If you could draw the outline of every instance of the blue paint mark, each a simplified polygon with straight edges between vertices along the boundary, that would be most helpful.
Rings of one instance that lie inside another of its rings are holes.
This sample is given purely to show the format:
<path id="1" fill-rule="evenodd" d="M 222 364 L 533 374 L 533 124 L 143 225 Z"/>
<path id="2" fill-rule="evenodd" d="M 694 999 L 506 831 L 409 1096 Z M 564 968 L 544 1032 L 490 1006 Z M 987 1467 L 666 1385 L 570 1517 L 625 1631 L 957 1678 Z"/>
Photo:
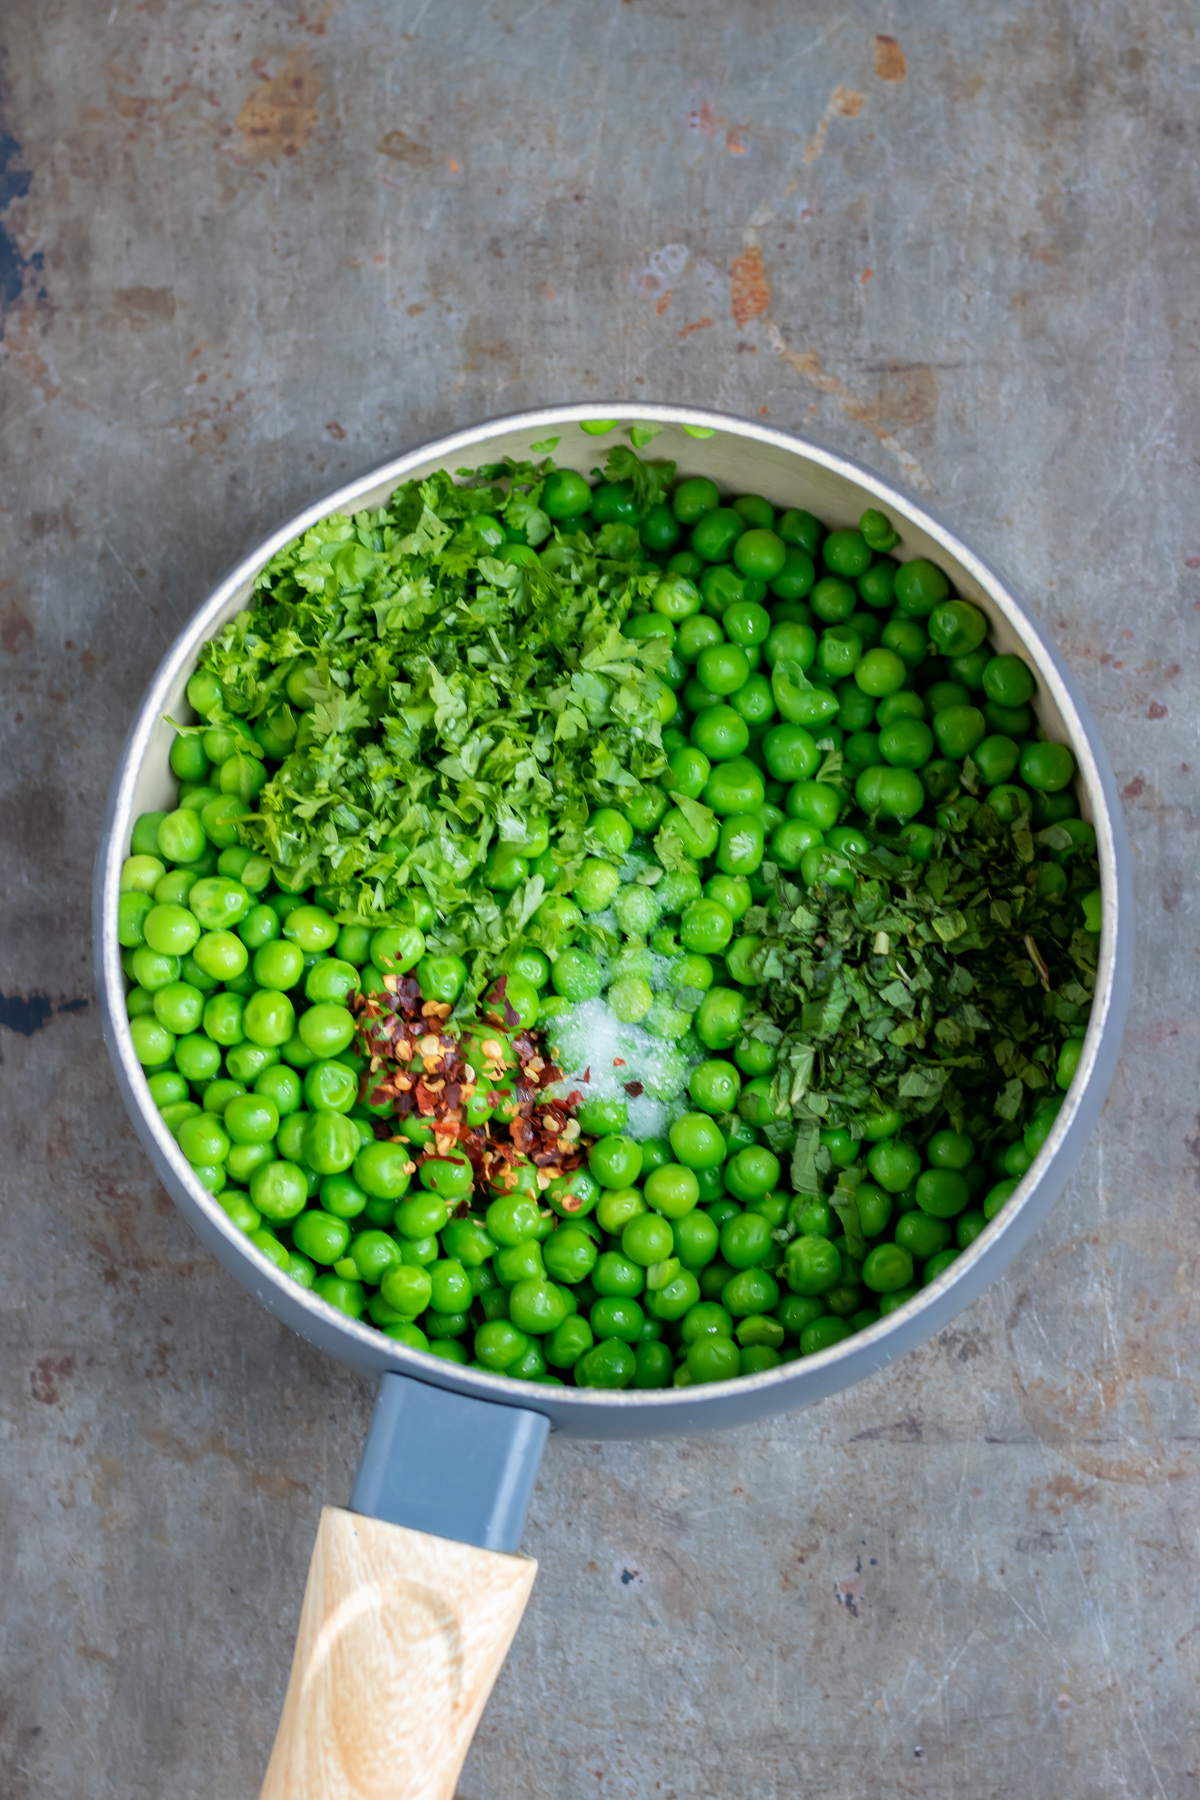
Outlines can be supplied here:
<path id="1" fill-rule="evenodd" d="M 0 1025 L 23 1036 L 30 1037 L 45 1025 L 52 1011 L 51 1002 L 46 995 L 36 992 L 28 996 L 6 996 L 0 993 Z"/>
<path id="2" fill-rule="evenodd" d="M 28 260 L 22 256 L 14 238 L 0 224 L 0 336 L 3 336 L 3 318 L 19 297 L 24 284 L 26 268 L 40 265 L 40 253 Z M 10 165 L 21 157 L 21 146 L 9 132 L 0 128 L 0 214 L 14 201 L 28 194 L 33 172 Z"/>

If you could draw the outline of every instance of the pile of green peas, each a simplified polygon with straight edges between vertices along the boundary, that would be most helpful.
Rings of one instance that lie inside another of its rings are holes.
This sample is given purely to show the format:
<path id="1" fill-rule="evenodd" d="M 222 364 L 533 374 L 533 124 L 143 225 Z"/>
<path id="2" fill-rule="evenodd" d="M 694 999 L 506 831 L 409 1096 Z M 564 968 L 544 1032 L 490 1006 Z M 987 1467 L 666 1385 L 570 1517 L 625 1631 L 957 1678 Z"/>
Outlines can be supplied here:
<path id="1" fill-rule="evenodd" d="M 830 1199 L 792 1192 L 780 1157 L 765 1143 L 775 1051 L 742 1033 L 760 940 L 740 929 L 751 904 L 772 899 L 764 861 L 811 886 L 854 887 L 845 855 L 892 836 L 918 861 L 933 855 L 935 828 L 964 831 L 984 798 L 1002 820 L 1064 825 L 1071 843 L 1038 865 L 1039 892 L 1067 898 L 1072 866 L 1094 855 L 1095 832 L 1077 816 L 1072 752 L 1035 731 L 1033 675 L 1021 657 L 992 653 L 983 612 L 956 597 L 935 564 L 893 559 L 896 536 L 882 514 L 866 513 L 857 528 L 828 531 L 810 514 L 745 494 L 725 504 L 712 481 L 687 478 L 666 503 L 641 508 L 628 482 L 598 485 L 564 470 L 548 478 L 541 504 L 564 532 L 627 522 L 664 576 L 625 634 L 668 640 L 662 705 L 667 768 L 622 807 L 596 808 L 587 824 L 590 854 L 568 881 L 550 861 L 555 888 L 533 921 L 552 930 L 555 953 L 524 942 L 501 960 L 524 1029 L 600 997 L 619 1023 L 641 1027 L 675 1053 L 688 1098 L 662 1137 L 632 1138 L 624 1102 L 588 1100 L 578 1116 L 592 1143 L 586 1167 L 541 1189 L 528 1169 L 515 1190 L 476 1192 L 463 1164 L 433 1157 L 411 1168 L 433 1134 L 417 1119 L 398 1125 L 395 1142 L 374 1135 L 383 1108 L 362 1100 L 353 998 L 411 970 L 426 997 L 454 1003 L 468 976 L 461 958 L 426 952 L 433 905 L 411 899 L 402 922 L 376 930 L 338 920 L 322 889 L 290 891 L 285 874 L 240 842 L 239 824 L 289 743 L 268 720 L 180 733 L 170 751 L 179 804 L 138 819 L 122 874 L 119 922 L 132 1039 L 155 1101 L 195 1174 L 262 1254 L 332 1306 L 417 1350 L 518 1378 L 637 1390 L 734 1378 L 825 1350 L 893 1311 L 965 1250 L 1007 1199 L 1052 1127 L 1063 1092 L 1041 1102 L 1024 1134 L 983 1163 L 963 1133 L 939 1130 L 919 1150 L 886 1118 L 870 1146 L 838 1127 L 821 1134 L 835 1171 L 849 1171 L 863 1240 L 856 1257 Z M 611 912 L 623 943 L 614 957 L 596 955 L 585 922 Z M 504 1094 L 479 1094 L 468 1122 L 507 1118 Z M 213 678 L 198 671 L 187 691 L 202 718 L 214 707 Z M 1083 1042 L 1068 1039 L 1058 1063 L 1058 1089 L 1069 1086 Z M 513 857 L 489 856 L 484 881 L 512 887 Z M 828 750 L 840 750 L 848 782 L 818 779 Z M 1084 924 L 1099 929 L 1099 890 L 1081 896 Z M 673 838 L 670 870 L 657 865 L 654 838 Z M 631 859 L 657 880 L 623 880 Z"/>

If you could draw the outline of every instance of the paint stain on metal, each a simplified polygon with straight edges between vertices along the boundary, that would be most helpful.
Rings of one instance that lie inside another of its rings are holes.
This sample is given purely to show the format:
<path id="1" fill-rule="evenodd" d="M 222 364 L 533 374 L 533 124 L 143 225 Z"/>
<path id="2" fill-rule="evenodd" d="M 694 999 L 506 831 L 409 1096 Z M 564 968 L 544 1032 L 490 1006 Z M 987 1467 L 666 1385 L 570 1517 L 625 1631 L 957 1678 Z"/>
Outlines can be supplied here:
<path id="1" fill-rule="evenodd" d="M 907 69 L 906 58 L 896 39 L 888 34 L 876 34 L 874 41 L 874 52 L 875 72 L 878 79 L 885 82 L 902 82 L 906 79 Z"/>
<path id="2" fill-rule="evenodd" d="M 0 1025 L 24 1037 L 31 1037 L 47 1023 L 52 1011 L 52 1003 L 47 995 L 35 992 L 27 996 L 16 995 L 6 996 L 0 993 Z"/>
<path id="3" fill-rule="evenodd" d="M 76 1367 L 75 1355 L 68 1354 L 57 1356 L 49 1354 L 38 1359 L 30 1373 L 30 1387 L 33 1400 L 44 1405 L 54 1405 L 60 1400 L 60 1393 L 58 1383 L 74 1374 Z"/>
<path id="4" fill-rule="evenodd" d="M 865 104 L 865 94 L 839 84 L 832 91 L 828 105 L 804 153 L 804 162 L 809 163 L 815 161 L 823 151 L 830 124 L 836 118 L 849 119 L 859 116 Z"/>
<path id="5" fill-rule="evenodd" d="M 686 123 L 688 129 L 705 137 L 714 138 L 727 124 L 727 118 L 715 114 L 709 102 L 705 100 L 698 109 L 694 109 L 687 114 Z"/>
<path id="6" fill-rule="evenodd" d="M 731 313 L 739 329 L 743 329 L 751 320 L 764 314 L 770 304 L 771 290 L 759 246 L 751 246 L 732 261 L 730 268 L 731 284 Z"/>
<path id="7" fill-rule="evenodd" d="M 933 485 L 914 456 L 901 444 L 891 428 L 893 423 L 911 427 L 932 418 L 937 408 L 936 377 L 928 365 L 887 365 L 879 399 L 873 406 L 863 403 L 839 377 L 827 374 L 816 351 L 790 349 L 776 325 L 768 318 L 765 323 L 771 347 L 798 375 L 837 400 L 846 417 L 868 429 L 898 461 L 910 482 L 919 489 L 928 489 Z M 888 393 L 888 376 L 893 382 L 893 391 Z"/>
<path id="8" fill-rule="evenodd" d="M 245 150 L 253 159 L 270 161 L 299 154 L 310 138 L 316 122 L 318 101 L 322 86 L 322 72 L 310 59 L 306 50 L 300 49 L 289 53 L 277 75 L 260 84 L 243 103 L 237 115 L 236 124 L 245 141 Z"/>
<path id="9" fill-rule="evenodd" d="M 3 336 L 3 318 L 20 296 L 31 264 L 21 253 L 14 236 L 0 225 L 0 336 Z M 21 155 L 21 146 L 10 133 L 0 128 L 0 213 L 4 212 L 12 202 L 27 195 L 32 181 L 32 172 L 12 165 Z"/>
<path id="10" fill-rule="evenodd" d="M 34 635 L 34 625 L 16 600 L 9 602 L 0 614 L 0 647 L 7 655 L 15 655 L 21 650 L 23 637 L 32 642 Z"/>
<path id="11" fill-rule="evenodd" d="M 427 147 L 397 128 L 386 133 L 376 146 L 378 152 L 414 167 L 428 167 L 432 160 L 432 155 Z"/>
<path id="12" fill-rule="evenodd" d="M 95 325 L 104 330 L 126 329 L 139 333 L 154 325 L 171 323 L 175 316 L 175 297 L 172 288 L 141 285 L 112 290 L 92 314 Z"/>

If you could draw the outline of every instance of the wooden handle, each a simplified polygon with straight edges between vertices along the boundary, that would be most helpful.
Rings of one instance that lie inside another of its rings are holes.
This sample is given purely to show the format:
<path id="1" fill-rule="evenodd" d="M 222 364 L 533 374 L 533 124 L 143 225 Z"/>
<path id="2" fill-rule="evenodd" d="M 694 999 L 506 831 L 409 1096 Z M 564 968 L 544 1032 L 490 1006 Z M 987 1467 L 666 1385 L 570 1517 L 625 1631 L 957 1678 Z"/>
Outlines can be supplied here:
<path id="1" fill-rule="evenodd" d="M 323 1511 L 309 1572 L 291 1675 L 260 1800 L 451 1800 L 470 1741 L 529 1598 L 538 1565 L 533 1559 L 480 1549 L 328 1506 Z"/>

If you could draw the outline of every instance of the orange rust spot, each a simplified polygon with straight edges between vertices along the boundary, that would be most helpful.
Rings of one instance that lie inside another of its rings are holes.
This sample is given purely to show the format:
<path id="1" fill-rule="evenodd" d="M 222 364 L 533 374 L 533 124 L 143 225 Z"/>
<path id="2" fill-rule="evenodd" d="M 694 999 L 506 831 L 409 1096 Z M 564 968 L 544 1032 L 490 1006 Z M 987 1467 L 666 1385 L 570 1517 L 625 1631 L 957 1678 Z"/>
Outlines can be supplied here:
<path id="1" fill-rule="evenodd" d="M 770 304 L 771 289 L 763 264 L 761 251 L 757 246 L 753 246 L 734 259 L 731 265 L 731 313 L 739 328 L 743 328 L 753 319 L 764 313 Z"/>
<path id="2" fill-rule="evenodd" d="M 318 100 L 322 85 L 321 70 L 311 63 L 305 49 L 290 52 L 277 75 L 260 84 L 243 103 L 236 117 L 237 129 L 243 134 L 246 152 L 255 160 L 275 160 L 282 156 L 295 156 L 305 147 L 315 126 Z"/>
<path id="3" fill-rule="evenodd" d="M 885 82 L 902 82 L 906 79 L 907 67 L 904 54 L 895 38 L 886 34 L 876 34 L 874 41 L 874 53 L 875 73 L 878 79 Z"/>
<path id="4" fill-rule="evenodd" d="M 680 330 L 678 334 L 681 339 L 696 331 L 711 327 L 714 322 L 712 318 L 706 317 L 689 324 Z"/>

